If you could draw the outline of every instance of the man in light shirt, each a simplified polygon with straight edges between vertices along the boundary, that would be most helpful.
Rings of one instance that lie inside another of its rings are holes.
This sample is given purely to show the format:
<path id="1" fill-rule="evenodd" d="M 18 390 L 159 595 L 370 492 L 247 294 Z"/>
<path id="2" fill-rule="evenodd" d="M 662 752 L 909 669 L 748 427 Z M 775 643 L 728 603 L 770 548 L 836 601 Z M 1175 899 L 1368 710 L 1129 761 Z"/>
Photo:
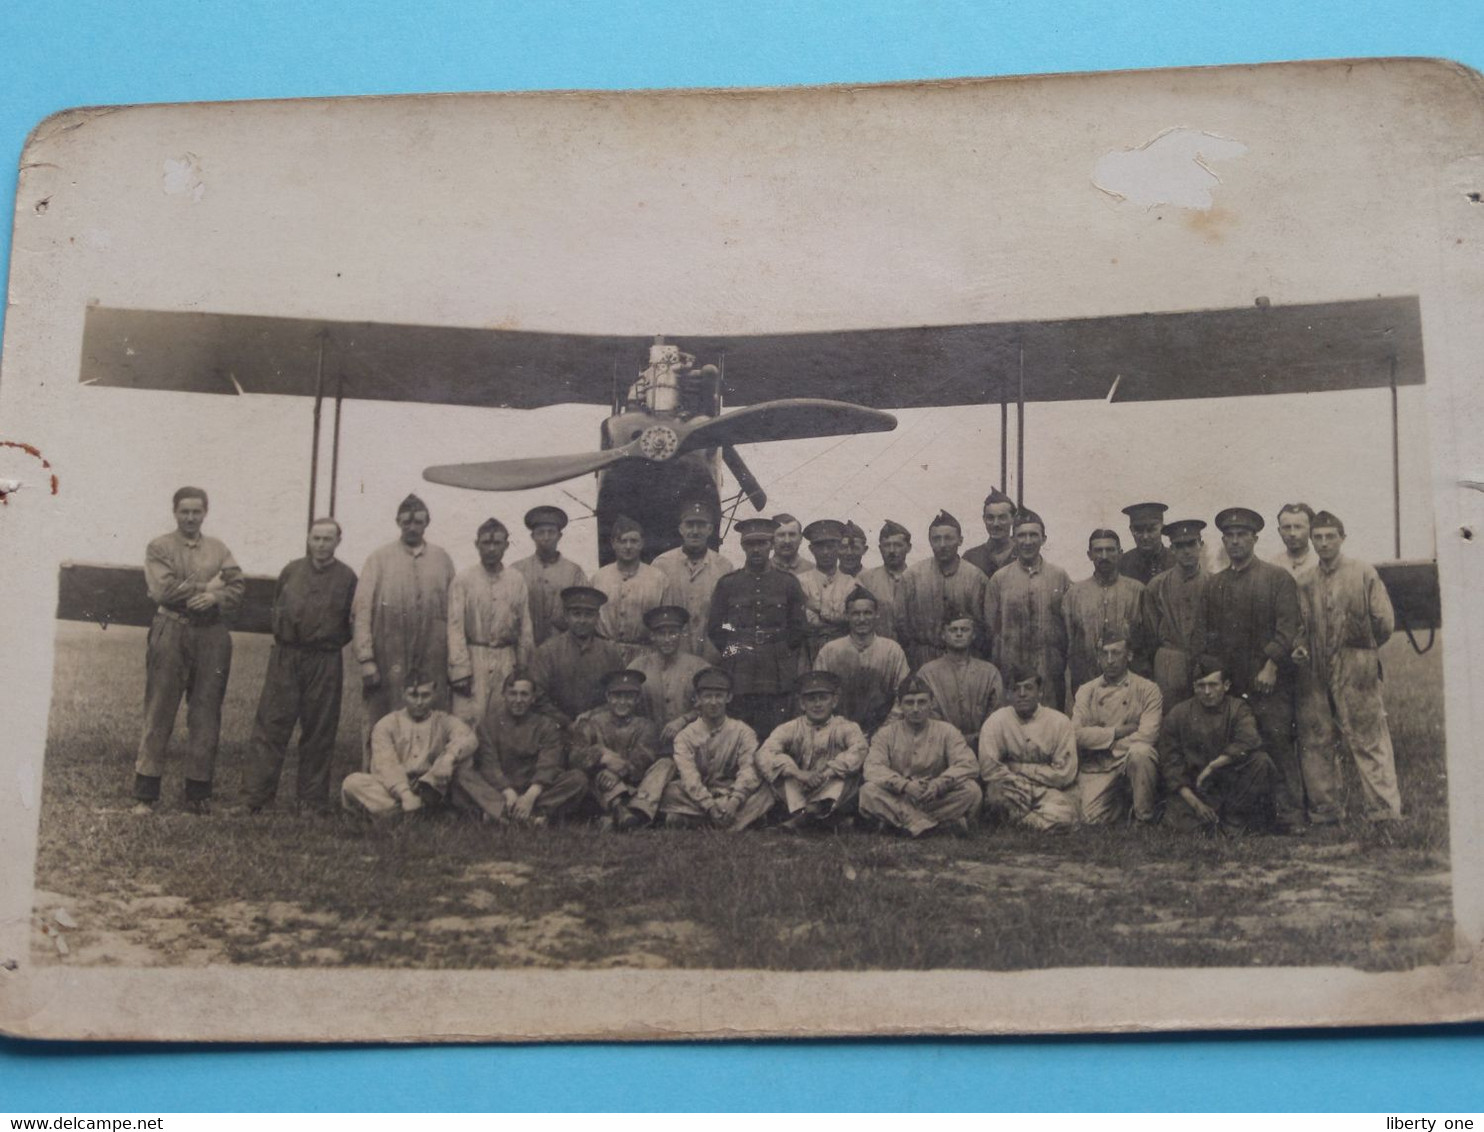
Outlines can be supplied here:
<path id="1" fill-rule="evenodd" d="M 967 818 L 978 811 L 982 801 L 976 760 L 956 726 L 932 718 L 933 702 L 929 686 L 917 676 L 909 676 L 899 688 L 898 703 L 901 717 L 882 726 L 871 740 L 858 807 L 862 816 L 917 839 L 939 829 L 962 835 L 968 834 Z"/>
<path id="2" fill-rule="evenodd" d="M 708 505 L 695 501 L 682 509 L 679 526 L 681 545 L 657 556 L 651 564 L 666 576 L 666 585 L 663 597 L 665 605 L 682 607 L 688 613 L 685 649 L 708 664 L 714 664 L 720 656 L 705 636 L 711 601 L 717 582 L 737 568 L 730 559 L 711 548 L 710 543 L 715 530 L 714 520 Z"/>
<path id="3" fill-rule="evenodd" d="M 1147 826 L 1158 818 L 1159 762 L 1155 747 L 1162 718 L 1161 698 L 1156 684 L 1129 671 L 1130 652 L 1127 641 L 1117 637 L 1103 640 L 1098 650 L 1103 674 L 1078 688 L 1071 717 L 1079 753 L 1078 792 L 1082 820 L 1089 824 L 1107 824 L 1123 819 L 1132 807 L 1133 821 Z"/>
<path id="4" fill-rule="evenodd" d="M 979 774 L 984 786 L 984 815 L 1040 831 L 1065 832 L 1079 821 L 1079 802 L 1076 787 L 1078 759 L 1075 729 L 1067 716 L 1040 703 L 1042 677 L 1030 668 L 1018 668 L 1011 673 L 1010 704 L 993 712 L 984 723 L 978 739 Z"/>
<path id="5" fill-rule="evenodd" d="M 442 806 L 455 776 L 469 762 L 478 744 L 475 732 L 452 714 L 434 708 L 438 684 L 413 672 L 402 689 L 403 707 L 382 717 L 372 729 L 370 770 L 350 774 L 341 785 L 341 804 L 347 811 L 383 818 L 422 810 L 426 806 Z"/>
<path id="6" fill-rule="evenodd" d="M 475 543 L 480 562 L 456 574 L 450 587 L 448 599 L 448 639 L 449 673 L 454 713 L 471 726 L 482 720 L 492 695 L 498 694 L 508 673 L 518 667 L 528 667 L 533 658 L 535 643 L 527 584 L 523 575 L 502 565 L 509 542 L 508 529 L 498 519 L 490 518 L 478 527 Z"/>
<path id="7" fill-rule="evenodd" d="M 812 671 L 801 676 L 798 693 L 804 713 L 775 729 L 757 751 L 758 770 L 780 801 L 783 816 L 779 827 L 796 832 L 809 824 L 827 825 L 849 816 L 856 809 L 861 770 L 868 750 L 865 734 L 857 724 L 835 712 L 839 702 L 840 679 L 828 671 Z"/>
<path id="8" fill-rule="evenodd" d="M 608 597 L 599 614 L 598 635 L 619 647 L 626 665 L 650 648 L 643 620 L 644 612 L 665 603 L 666 574 L 642 560 L 644 537 L 639 523 L 620 515 L 613 523 L 611 544 L 616 559 L 593 574 L 591 585 Z"/>
<path id="9" fill-rule="evenodd" d="M 837 710 L 870 734 L 886 720 L 895 702 L 895 691 L 910 672 L 905 654 L 897 643 L 876 634 L 875 625 L 878 603 L 876 597 L 861 585 L 856 585 L 848 596 L 846 608 L 850 630 L 847 636 L 824 646 L 815 663 L 816 669 L 832 673 L 839 681 Z"/>
<path id="10" fill-rule="evenodd" d="M 526 581 L 534 641 L 539 646 L 566 627 L 565 612 L 559 596 L 563 589 L 588 585 L 588 580 L 584 571 L 559 551 L 559 546 L 569 519 L 565 511 L 557 506 L 544 505 L 529 509 L 523 520 L 534 545 L 534 553 L 511 564 L 511 568 L 520 573 Z"/>

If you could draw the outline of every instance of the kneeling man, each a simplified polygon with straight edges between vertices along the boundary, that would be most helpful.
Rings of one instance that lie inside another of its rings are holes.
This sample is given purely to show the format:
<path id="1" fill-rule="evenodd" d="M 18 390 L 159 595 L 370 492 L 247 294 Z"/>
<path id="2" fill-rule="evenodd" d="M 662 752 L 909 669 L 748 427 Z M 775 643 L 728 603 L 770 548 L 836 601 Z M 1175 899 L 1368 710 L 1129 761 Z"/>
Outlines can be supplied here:
<path id="1" fill-rule="evenodd" d="M 1069 717 L 1040 703 L 1042 676 L 1033 669 L 1018 667 L 1011 672 L 1011 705 L 992 712 L 982 727 L 977 748 L 980 774 L 984 784 L 984 808 L 986 815 L 1038 830 L 1066 830 L 1077 823 L 1079 806 L 1075 787 L 1078 769 L 1076 734 Z"/>
<path id="2" fill-rule="evenodd" d="M 1077 689 L 1072 716 L 1079 754 L 1078 787 L 1082 820 L 1090 824 L 1104 824 L 1123 819 L 1128 810 L 1128 794 L 1132 795 L 1133 819 L 1146 825 L 1157 819 L 1158 758 L 1155 749 L 1162 717 L 1162 700 L 1156 684 L 1129 671 L 1130 653 L 1129 643 L 1120 637 L 1106 637 L 1099 643 L 1098 654 L 1102 675 Z"/>
<path id="3" fill-rule="evenodd" d="M 764 786 L 756 765 L 757 739 L 751 727 L 726 713 L 732 696 L 732 678 L 723 670 L 709 667 L 696 674 L 693 681 L 698 718 L 682 729 L 674 739 L 674 765 L 678 777 L 665 788 L 660 806 L 668 824 L 685 825 L 705 820 L 714 826 L 738 832 L 763 816 L 773 804 L 773 794 Z"/>
<path id="4" fill-rule="evenodd" d="M 371 730 L 369 772 L 350 773 L 341 785 L 341 804 L 346 810 L 378 817 L 418 811 L 426 804 L 441 804 L 454 777 L 468 762 L 478 746 L 475 733 L 454 715 L 432 707 L 438 694 L 437 682 L 413 672 L 403 690 L 403 707 L 380 718 Z"/>
<path id="5" fill-rule="evenodd" d="M 452 801 L 461 809 L 491 822 L 545 825 L 550 818 L 565 816 L 579 804 L 588 788 L 587 776 L 566 766 L 566 745 L 561 726 L 547 713 L 535 711 L 537 685 L 527 670 L 517 668 L 505 677 L 500 698 L 492 698 L 478 730 L 478 746 L 472 762 L 460 767 L 454 778 Z"/>
<path id="6" fill-rule="evenodd" d="M 654 821 L 661 795 L 675 772 L 672 760 L 658 758 L 660 732 L 653 721 L 638 713 L 645 678 L 644 672 L 622 669 L 609 672 L 602 679 L 606 703 L 580 716 L 573 727 L 572 764 L 592 778 L 594 797 L 617 830 L 628 830 Z"/>
<path id="7" fill-rule="evenodd" d="M 776 728 L 759 749 L 757 760 L 761 775 L 781 799 L 787 815 L 782 825 L 793 830 L 810 821 L 823 823 L 854 812 L 860 787 L 860 773 L 868 750 L 865 735 L 858 723 L 836 714 L 842 681 L 834 672 L 818 670 L 801 676 L 798 689 L 804 714 Z"/>
<path id="8" fill-rule="evenodd" d="M 1190 830 L 1198 828 L 1244 832 L 1269 829 L 1273 821 L 1274 764 L 1263 750 L 1255 717 L 1245 702 L 1230 695 L 1231 684 L 1215 657 L 1203 656 L 1195 664 L 1194 698 L 1178 703 L 1163 720 L 1159 742 L 1162 776 L 1169 795 L 1164 821 L 1178 829 Z"/>
<path id="9" fill-rule="evenodd" d="M 864 781 L 859 798 L 860 813 L 918 838 L 944 824 L 958 834 L 967 834 L 967 816 L 978 810 L 983 796 L 975 780 L 978 770 L 974 756 L 957 727 L 932 717 L 933 699 L 929 686 L 917 675 L 909 676 L 898 689 L 898 705 L 902 718 L 889 721 L 874 734 L 864 768 Z"/>

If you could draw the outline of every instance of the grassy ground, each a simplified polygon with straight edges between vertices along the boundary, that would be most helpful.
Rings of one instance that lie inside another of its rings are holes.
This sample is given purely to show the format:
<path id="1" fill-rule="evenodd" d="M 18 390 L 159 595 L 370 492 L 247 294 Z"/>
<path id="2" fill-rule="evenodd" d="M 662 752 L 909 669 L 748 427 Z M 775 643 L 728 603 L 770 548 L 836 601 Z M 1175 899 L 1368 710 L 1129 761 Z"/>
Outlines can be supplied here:
<path id="1" fill-rule="evenodd" d="M 298 817 L 287 807 L 259 816 L 189 816 L 177 806 L 178 782 L 170 777 L 160 814 L 142 820 L 127 813 L 142 690 L 143 630 L 61 624 L 42 809 L 34 956 L 38 962 L 139 965 L 364 965 L 422 967 L 589 966 L 820 969 L 1032 968 L 1077 965 L 1197 966 L 1336 964 L 1391 970 L 1444 959 L 1452 940 L 1439 651 L 1419 659 L 1402 641 L 1385 650 L 1389 704 L 1408 823 L 1385 842 L 1357 823 L 1305 839 L 1200 840 L 1155 830 L 1085 829 L 1056 840 L 1007 829 L 918 843 L 862 833 L 817 837 L 659 830 L 622 837 L 587 828 L 503 830 L 438 819 L 375 827 L 345 818 Z M 268 641 L 240 635 L 226 707 L 218 785 L 227 802 L 237 790 Z M 348 695 L 334 781 L 356 763 L 358 696 Z"/>

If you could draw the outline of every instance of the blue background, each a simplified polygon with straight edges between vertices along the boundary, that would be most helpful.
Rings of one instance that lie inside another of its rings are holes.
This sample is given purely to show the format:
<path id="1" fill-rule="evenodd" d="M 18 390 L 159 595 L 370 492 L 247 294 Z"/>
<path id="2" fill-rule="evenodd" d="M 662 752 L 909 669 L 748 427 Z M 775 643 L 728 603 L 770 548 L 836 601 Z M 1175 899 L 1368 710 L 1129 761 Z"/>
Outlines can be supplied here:
<path id="1" fill-rule="evenodd" d="M 221 7 L 196 0 L 113 2 L 0 0 L 0 169 L 15 169 L 27 131 L 46 114 L 74 105 L 472 90 L 710 86 L 882 81 L 1379 55 L 1442 55 L 1484 69 L 1484 11 L 1477 1 L 1074 0 L 895 3 L 877 0 L 600 3 L 326 0 L 304 5 L 243 0 Z M 1484 1026 L 1419 1031 L 1172 1038 L 773 1043 L 690 1045 L 283 1049 L 50 1046 L 0 1041 L 0 1111 L 571 1108 L 1234 1109 L 1478 1110 L 1484 1107 Z M 0 255 L 7 263 L 14 185 L 8 173 L 0 194 Z"/>

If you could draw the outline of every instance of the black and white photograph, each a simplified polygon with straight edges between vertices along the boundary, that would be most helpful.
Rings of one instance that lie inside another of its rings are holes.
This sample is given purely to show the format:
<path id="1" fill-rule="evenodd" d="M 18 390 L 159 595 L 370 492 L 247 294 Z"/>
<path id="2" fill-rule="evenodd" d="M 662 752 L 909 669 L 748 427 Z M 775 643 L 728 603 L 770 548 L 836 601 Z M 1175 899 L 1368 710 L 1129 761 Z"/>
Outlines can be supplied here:
<path id="1" fill-rule="evenodd" d="M 1457 69 L 1427 61 L 1379 61 L 775 91 L 443 96 L 88 109 L 42 123 L 23 157 L 4 357 L 0 625 L 15 783 L 0 799 L 5 956 L 0 1026 L 28 1036 L 187 1040 L 444 1040 L 1107 1031 L 1438 1022 L 1479 1017 L 1484 778 L 1471 754 L 1483 616 L 1471 601 L 1484 467 L 1478 325 L 1477 99 Z"/>

